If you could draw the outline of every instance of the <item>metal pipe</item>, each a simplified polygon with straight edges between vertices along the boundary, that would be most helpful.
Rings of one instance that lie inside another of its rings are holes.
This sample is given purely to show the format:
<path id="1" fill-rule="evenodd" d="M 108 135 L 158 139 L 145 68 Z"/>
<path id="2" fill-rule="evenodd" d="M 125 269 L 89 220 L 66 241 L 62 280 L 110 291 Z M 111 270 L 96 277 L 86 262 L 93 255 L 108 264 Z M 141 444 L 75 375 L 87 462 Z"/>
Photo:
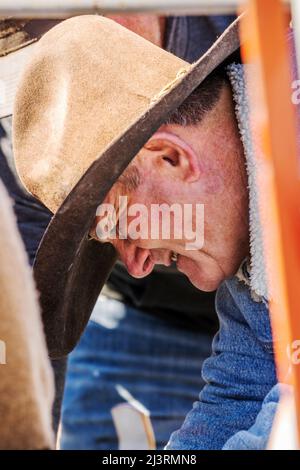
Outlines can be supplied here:
<path id="1" fill-rule="evenodd" d="M 20 17 L 41 18 L 45 17 L 50 18 L 58 18 L 71 16 L 80 14 L 95 13 L 138 12 L 173 13 L 180 14 L 227 14 L 235 12 L 237 7 L 244 3 L 244 0 L 186 0 L 183 4 L 183 0 L 13 0 L 0 0 L 0 17 Z"/>
<path id="2" fill-rule="evenodd" d="M 300 323 L 299 319 L 300 303 L 299 289 L 300 277 L 300 255 L 299 244 L 300 234 L 298 202 L 300 198 L 299 169 L 297 151 L 297 129 L 293 104 L 291 98 L 291 80 L 288 47 L 286 39 L 286 20 L 281 0 L 248 0 L 248 13 L 242 20 L 241 33 L 245 40 L 242 47 L 242 58 L 254 68 L 248 76 L 248 94 L 251 99 L 251 128 L 256 146 L 256 155 L 258 172 L 257 179 L 259 186 L 259 205 L 263 230 L 264 245 L 266 249 L 266 268 L 270 298 L 270 314 L 274 343 L 274 349 L 278 380 L 284 383 L 293 382 L 297 411 L 298 439 L 300 435 L 300 368 L 293 356 L 296 342 L 300 337 Z"/>

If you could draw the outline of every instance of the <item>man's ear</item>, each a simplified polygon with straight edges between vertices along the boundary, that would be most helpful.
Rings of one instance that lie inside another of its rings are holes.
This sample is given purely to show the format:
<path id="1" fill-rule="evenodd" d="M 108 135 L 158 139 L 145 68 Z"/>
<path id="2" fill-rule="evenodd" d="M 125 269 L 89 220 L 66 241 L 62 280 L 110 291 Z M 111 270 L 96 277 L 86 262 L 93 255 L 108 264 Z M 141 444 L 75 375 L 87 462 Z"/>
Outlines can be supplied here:
<path id="1" fill-rule="evenodd" d="M 187 142 L 178 136 L 170 132 L 157 131 L 145 145 L 144 148 L 153 152 L 155 152 L 156 162 L 162 171 L 165 169 L 168 173 L 178 177 L 187 182 L 194 182 L 198 180 L 201 174 L 199 162 L 196 152 L 192 148 Z"/>

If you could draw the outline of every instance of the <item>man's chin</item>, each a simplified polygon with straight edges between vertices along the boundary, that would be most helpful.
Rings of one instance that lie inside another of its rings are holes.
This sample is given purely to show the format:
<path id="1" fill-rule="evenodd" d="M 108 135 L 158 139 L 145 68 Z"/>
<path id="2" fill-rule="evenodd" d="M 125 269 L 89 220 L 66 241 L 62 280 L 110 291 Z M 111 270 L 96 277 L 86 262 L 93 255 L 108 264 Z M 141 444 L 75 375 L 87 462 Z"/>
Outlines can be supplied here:
<path id="1" fill-rule="evenodd" d="M 177 267 L 180 272 L 186 275 L 191 283 L 198 289 L 205 292 L 210 292 L 215 291 L 224 280 L 224 277 L 220 270 L 215 268 L 215 266 L 209 266 L 209 269 L 204 269 L 201 265 L 200 267 L 196 261 L 181 256 L 181 262 L 177 264 Z"/>
<path id="2" fill-rule="evenodd" d="M 217 289 L 223 280 L 215 281 L 211 281 L 200 279 L 195 279 L 189 278 L 190 282 L 198 289 L 204 292 L 212 292 L 216 290 L 218 290 Z"/>

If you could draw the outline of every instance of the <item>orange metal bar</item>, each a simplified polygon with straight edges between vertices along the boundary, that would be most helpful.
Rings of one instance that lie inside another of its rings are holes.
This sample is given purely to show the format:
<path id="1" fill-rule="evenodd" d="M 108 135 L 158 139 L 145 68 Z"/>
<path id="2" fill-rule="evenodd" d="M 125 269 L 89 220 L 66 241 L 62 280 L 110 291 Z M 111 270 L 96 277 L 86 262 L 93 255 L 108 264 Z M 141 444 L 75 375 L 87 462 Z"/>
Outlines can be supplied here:
<path id="1" fill-rule="evenodd" d="M 262 219 L 266 221 L 264 227 L 264 240 L 267 253 L 267 264 L 271 296 L 270 309 L 275 346 L 275 353 L 279 380 L 287 383 L 287 369 L 295 390 L 297 413 L 298 433 L 300 437 L 300 366 L 288 359 L 287 348 L 292 348 L 300 338 L 300 203 L 299 165 L 297 157 L 295 110 L 291 100 L 292 96 L 290 66 L 287 44 L 287 18 L 280 0 L 249 0 L 246 15 L 242 23 L 241 33 L 245 42 L 242 51 L 244 62 L 253 64 L 254 69 L 255 83 L 248 82 L 254 91 L 251 103 L 252 126 L 254 140 L 260 147 L 256 157 L 264 175 L 260 180 L 260 189 L 262 193 L 260 198 Z"/>

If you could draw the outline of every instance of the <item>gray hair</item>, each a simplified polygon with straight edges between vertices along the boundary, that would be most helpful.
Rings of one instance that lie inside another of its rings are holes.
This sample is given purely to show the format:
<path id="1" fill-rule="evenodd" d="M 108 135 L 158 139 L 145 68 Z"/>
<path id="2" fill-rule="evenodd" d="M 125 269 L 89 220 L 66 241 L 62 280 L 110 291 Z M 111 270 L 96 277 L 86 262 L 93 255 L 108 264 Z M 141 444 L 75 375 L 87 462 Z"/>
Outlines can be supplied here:
<path id="1" fill-rule="evenodd" d="M 168 124 L 176 124 L 184 127 L 197 125 L 202 121 L 206 113 L 212 110 L 218 101 L 223 87 L 229 80 L 226 71 L 223 69 L 218 69 L 207 77 L 188 97 L 168 118 L 165 123 Z"/>

